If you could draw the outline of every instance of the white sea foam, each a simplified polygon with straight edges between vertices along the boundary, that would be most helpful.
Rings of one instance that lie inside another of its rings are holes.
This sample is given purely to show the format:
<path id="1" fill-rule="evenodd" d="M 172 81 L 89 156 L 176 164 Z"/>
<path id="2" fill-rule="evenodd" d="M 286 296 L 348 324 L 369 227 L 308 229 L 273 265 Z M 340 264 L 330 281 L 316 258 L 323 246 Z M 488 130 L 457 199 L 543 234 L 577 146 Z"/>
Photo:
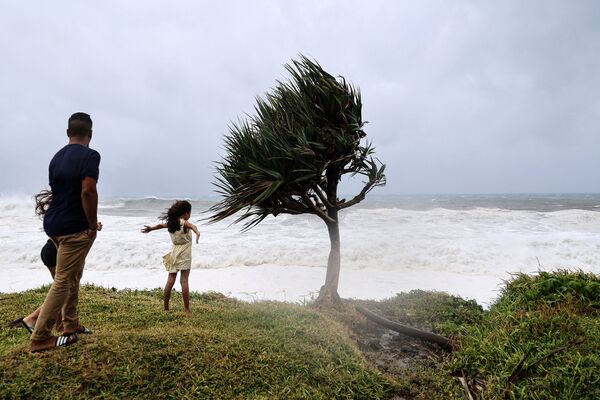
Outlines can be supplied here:
<path id="1" fill-rule="evenodd" d="M 487 278 L 488 288 L 515 271 L 531 272 L 539 269 L 576 268 L 600 274 L 600 212 L 577 209 L 546 211 L 510 210 L 495 208 L 408 210 L 385 203 L 378 206 L 356 207 L 344 211 L 341 216 L 342 258 L 341 288 L 345 278 L 364 276 L 366 282 L 372 282 L 373 289 L 360 296 L 381 297 L 381 288 L 402 287 L 401 281 L 410 277 L 427 276 L 443 288 L 448 276 Z M 284 216 L 269 218 L 252 230 L 242 233 L 238 225 L 229 225 L 230 221 L 210 225 L 198 223 L 202 235 L 200 244 L 193 247 L 193 269 L 215 270 L 211 273 L 225 277 L 234 269 L 244 268 L 265 271 L 295 267 L 306 272 L 312 268 L 320 277 L 327 261 L 329 240 L 324 222 L 313 216 Z M 170 249 L 169 237 L 165 230 L 143 235 L 140 231 L 144 224 L 153 224 L 162 210 L 169 205 L 170 200 L 155 199 L 115 199 L 101 203 L 100 218 L 104 226 L 87 260 L 86 276 L 144 276 L 149 275 L 162 277 L 162 255 Z M 0 273 L 3 277 L 0 291 L 21 290 L 24 285 L 6 277 L 20 275 L 19 271 L 40 271 L 39 251 L 46 239 L 40 219 L 33 214 L 33 203 L 30 197 L 0 198 Z M 199 213 L 210 206 L 211 202 L 196 202 L 192 221 L 205 217 Z M 119 281 L 138 288 L 143 279 L 139 278 Z M 307 292 L 318 287 L 301 288 Z"/>

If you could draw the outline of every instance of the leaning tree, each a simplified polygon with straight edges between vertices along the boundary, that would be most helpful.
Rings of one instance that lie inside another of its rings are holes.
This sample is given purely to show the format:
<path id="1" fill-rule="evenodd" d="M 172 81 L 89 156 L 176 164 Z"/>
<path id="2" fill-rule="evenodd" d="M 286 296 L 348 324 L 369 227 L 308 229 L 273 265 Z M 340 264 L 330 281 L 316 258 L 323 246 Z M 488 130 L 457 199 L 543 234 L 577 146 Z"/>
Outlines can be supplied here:
<path id="1" fill-rule="evenodd" d="M 325 221 L 329 234 L 331 245 L 328 261 L 325 284 L 321 288 L 317 301 L 339 301 L 337 292 L 340 268 L 339 212 L 362 201 L 370 190 L 385 183 L 384 165 L 373 157 L 373 147 L 365 139 L 360 91 L 342 77 L 337 78 L 329 74 L 316 62 L 302 56 L 285 66 L 291 77 L 289 81 L 280 83 L 262 98 L 257 98 L 255 114 L 231 124 L 229 135 L 224 136 L 225 157 L 217 163 L 217 190 L 224 198 L 211 208 L 210 222 L 216 222 L 242 211 L 235 222 L 245 221 L 244 230 L 254 227 L 269 215 L 288 214 L 313 214 Z M 338 198 L 338 185 L 345 174 L 364 176 L 364 188 L 349 200 Z"/>

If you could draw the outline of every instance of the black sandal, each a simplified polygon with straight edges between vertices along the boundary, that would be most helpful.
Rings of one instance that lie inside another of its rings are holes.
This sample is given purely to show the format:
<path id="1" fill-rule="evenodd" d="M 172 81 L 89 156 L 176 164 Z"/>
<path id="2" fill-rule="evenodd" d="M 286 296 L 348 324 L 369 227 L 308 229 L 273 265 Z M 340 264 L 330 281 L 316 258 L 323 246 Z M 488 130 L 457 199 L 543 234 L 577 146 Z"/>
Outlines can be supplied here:
<path id="1" fill-rule="evenodd" d="M 55 337 L 55 341 L 54 345 L 48 347 L 44 347 L 39 349 L 33 350 L 30 351 L 33 353 L 40 352 L 50 350 L 59 347 L 64 347 L 72 344 L 76 342 L 77 340 L 77 336 L 75 335 L 71 335 L 67 336 L 59 336 Z"/>
<path id="2" fill-rule="evenodd" d="M 68 333 L 63 333 L 62 337 L 63 336 L 70 336 L 78 334 L 92 334 L 92 331 L 87 328 L 83 326 L 79 326 L 75 331 Z"/>
<path id="3" fill-rule="evenodd" d="M 26 317 L 19 317 L 13 321 L 7 326 L 12 327 L 22 327 L 26 329 L 27 329 L 30 334 L 33 333 L 34 327 L 35 326 L 30 326 L 25 323 L 24 318 Z"/>

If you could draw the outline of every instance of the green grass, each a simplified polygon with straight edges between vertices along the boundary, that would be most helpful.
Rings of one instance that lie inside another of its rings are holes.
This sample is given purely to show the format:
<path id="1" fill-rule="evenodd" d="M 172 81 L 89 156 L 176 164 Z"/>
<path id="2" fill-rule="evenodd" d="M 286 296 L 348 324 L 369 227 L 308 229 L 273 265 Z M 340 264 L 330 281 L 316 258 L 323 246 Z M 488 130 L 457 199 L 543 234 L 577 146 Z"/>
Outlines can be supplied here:
<path id="1" fill-rule="evenodd" d="M 80 342 L 67 348 L 36 354 L 28 353 L 29 338 L 23 329 L 0 328 L 0 398 L 18 398 L 183 399 L 388 399 L 397 394 L 409 399 L 465 399 L 457 376 L 465 376 L 475 397 L 481 399 L 600 399 L 600 279 L 597 275 L 566 271 L 530 275 L 518 274 L 506 284 L 498 300 L 486 311 L 476 303 L 443 293 L 416 290 L 382 301 L 344 300 L 342 307 L 325 309 L 273 302 L 245 303 L 214 293 L 192 294 L 192 316 L 176 311 L 162 313 L 162 291 L 115 291 L 86 285 L 81 289 L 80 309 L 83 324 L 95 330 L 91 336 L 80 335 Z M 390 366 L 379 371 L 374 366 L 382 354 L 363 348 L 365 356 L 358 351 L 357 342 L 366 343 L 386 331 L 364 318 L 353 307 L 358 303 L 391 320 L 448 336 L 458 345 L 453 353 L 446 353 L 426 344 L 416 345 L 413 339 L 399 337 L 390 342 L 397 357 L 410 358 L 411 345 L 431 356 L 411 360 L 408 367 Z M 43 301 L 47 287 L 22 293 L 0 294 L 0 321 L 8 321 L 33 309 Z M 181 309 L 181 297 L 177 292 L 171 301 L 174 309 Z"/>
<path id="2" fill-rule="evenodd" d="M 363 305 L 375 313 L 395 322 L 444 335 L 458 342 L 469 326 L 481 324 L 484 320 L 485 310 L 473 300 L 466 300 L 443 292 L 416 290 L 408 292 L 398 293 L 394 297 L 380 301 L 358 300 L 346 300 L 344 310 L 322 310 L 348 326 L 355 336 L 364 336 L 371 337 L 376 330 L 383 334 L 386 330 L 368 320 L 353 307 L 357 304 Z M 446 399 L 464 399 L 463 388 L 451 369 L 446 368 L 446 360 L 451 356 L 436 345 L 432 345 L 401 335 L 394 341 L 391 349 L 382 349 L 383 353 L 396 354 L 396 358 L 408 358 L 412 356 L 403 351 L 404 346 L 419 348 L 429 355 L 427 359 L 413 358 L 408 367 L 399 368 L 392 365 L 385 370 L 394 376 L 400 388 L 399 393 L 407 399 L 421 400 Z M 377 353 L 366 355 L 375 361 L 383 355 Z"/>
<path id="3" fill-rule="evenodd" d="M 600 277 L 580 272 L 558 271 L 553 273 L 543 272 L 533 276 L 518 274 L 504 288 L 500 297 L 486 314 L 483 323 L 465 327 L 459 350 L 454 353 L 446 367 L 458 374 L 465 374 L 476 394 L 483 399 L 600 399 L 600 310 L 598 306 L 600 298 Z"/>
<path id="4" fill-rule="evenodd" d="M 113 291 L 85 285 L 81 290 L 80 313 L 84 324 L 94 330 L 93 335 L 80 335 L 80 340 L 74 346 L 36 354 L 28 353 L 29 338 L 23 329 L 1 329 L 0 334 L 0 398 L 39 398 L 58 399 L 74 397 L 110 399 L 133 398 L 155 399 L 170 398 L 269 399 L 273 398 L 298 399 L 368 399 L 389 398 L 397 387 L 391 378 L 387 378 L 365 362 L 343 326 L 317 311 L 302 306 L 270 302 L 251 304 L 232 300 L 217 294 L 196 294 L 192 296 L 192 316 L 177 312 L 161 312 L 161 291 Z M 42 302 L 47 288 L 2 296 L 0 317 L 4 322 L 33 309 Z M 181 297 L 177 293 L 171 301 L 175 309 L 180 307 Z"/>
<path id="5" fill-rule="evenodd" d="M 444 355 L 441 351 L 430 360 L 414 360 L 408 368 L 392 371 L 405 397 L 412 399 L 465 399 L 465 393 L 457 378 L 464 375 L 476 399 L 600 399 L 600 276 L 574 271 L 560 270 L 532 275 L 518 274 L 505 284 L 500 296 L 489 310 L 483 310 L 477 303 L 443 293 L 417 290 L 400 294 L 383 301 L 354 301 L 391 320 L 441 334 L 452 338 L 457 346 L 453 353 Z M 346 310 L 333 315 L 356 331 L 368 329 L 371 323 L 355 313 Z"/>

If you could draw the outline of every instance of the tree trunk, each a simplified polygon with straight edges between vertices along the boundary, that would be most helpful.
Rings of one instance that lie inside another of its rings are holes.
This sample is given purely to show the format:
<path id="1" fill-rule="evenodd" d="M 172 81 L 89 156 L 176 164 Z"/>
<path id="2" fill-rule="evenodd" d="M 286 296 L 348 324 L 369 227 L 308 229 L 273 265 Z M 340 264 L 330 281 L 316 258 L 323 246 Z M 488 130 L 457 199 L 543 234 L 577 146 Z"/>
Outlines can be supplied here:
<path id="1" fill-rule="evenodd" d="M 330 218 L 330 221 L 326 221 L 331 245 L 327 267 L 325 283 L 321 288 L 316 303 L 321 304 L 328 303 L 336 305 L 340 304 L 341 300 L 337 291 L 338 286 L 341 262 L 339 225 L 337 203 L 337 187 L 340 180 L 341 172 L 337 166 L 329 166 L 326 171 L 327 183 L 326 193 L 328 201 L 333 207 L 327 207 L 327 214 Z"/>
<path id="2" fill-rule="evenodd" d="M 326 223 L 327 225 L 331 246 L 328 260 L 325 283 L 321 288 L 319 295 L 316 301 L 318 303 L 331 302 L 336 303 L 340 303 L 340 297 L 337 291 L 338 287 L 341 262 L 339 225 L 338 218 L 338 210 L 329 210 L 328 214 L 335 222 Z"/>

